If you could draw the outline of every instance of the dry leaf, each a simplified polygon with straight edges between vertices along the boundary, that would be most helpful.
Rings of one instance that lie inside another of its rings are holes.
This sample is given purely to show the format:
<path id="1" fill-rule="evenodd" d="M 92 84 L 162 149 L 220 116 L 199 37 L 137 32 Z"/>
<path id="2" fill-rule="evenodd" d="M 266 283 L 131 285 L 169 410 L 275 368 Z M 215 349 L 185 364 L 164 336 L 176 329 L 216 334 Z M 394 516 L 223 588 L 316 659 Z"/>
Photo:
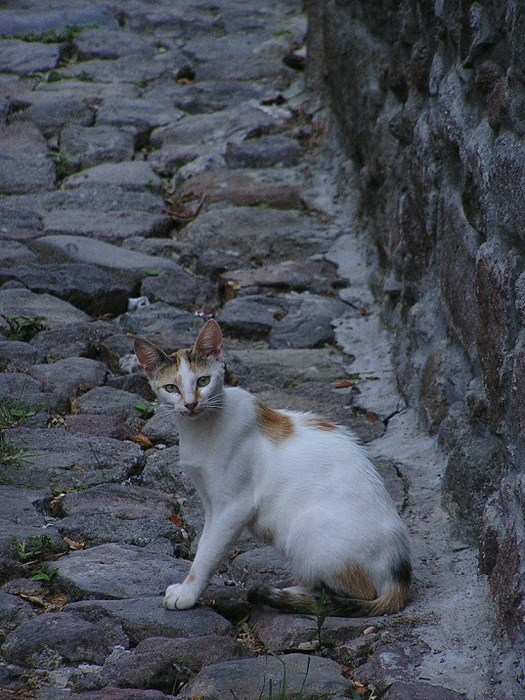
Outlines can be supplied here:
<path id="1" fill-rule="evenodd" d="M 84 548 L 86 543 L 82 542 L 75 541 L 64 535 L 63 539 L 67 544 L 71 550 L 80 550 Z"/>
<path id="2" fill-rule="evenodd" d="M 154 448 L 154 445 L 148 437 L 142 434 L 138 434 L 132 437 L 131 436 L 131 441 L 137 444 L 143 449 L 149 449 Z"/>
<path id="3" fill-rule="evenodd" d="M 170 517 L 170 521 L 178 527 L 182 529 L 185 529 L 185 527 L 182 519 L 180 515 L 176 513 L 175 513 Z"/>
<path id="4" fill-rule="evenodd" d="M 338 382 L 335 386 L 336 389 L 349 388 L 355 385 L 355 382 L 353 382 L 347 379 L 343 379 Z"/>

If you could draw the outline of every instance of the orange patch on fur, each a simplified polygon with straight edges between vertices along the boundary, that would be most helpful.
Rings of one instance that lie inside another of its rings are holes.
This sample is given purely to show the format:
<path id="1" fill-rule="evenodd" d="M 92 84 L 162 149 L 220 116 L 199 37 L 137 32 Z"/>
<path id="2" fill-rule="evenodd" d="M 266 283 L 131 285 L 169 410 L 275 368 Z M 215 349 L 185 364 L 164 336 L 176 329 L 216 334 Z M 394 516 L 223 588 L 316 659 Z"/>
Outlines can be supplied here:
<path id="1" fill-rule="evenodd" d="M 403 610 L 407 603 L 409 598 L 409 592 L 407 587 L 399 585 L 395 585 L 386 593 L 378 599 L 370 614 L 374 616 L 386 614 L 393 614 Z"/>
<path id="2" fill-rule="evenodd" d="M 307 424 L 312 428 L 330 432 L 336 431 L 339 429 L 338 426 L 318 416 L 311 416 L 307 418 Z"/>
<path id="3" fill-rule="evenodd" d="M 278 444 L 290 438 L 294 432 L 293 420 L 287 415 L 269 408 L 261 402 L 256 402 L 256 420 L 263 434 L 273 443 Z"/>
<path id="4" fill-rule="evenodd" d="M 373 600 L 377 598 L 377 592 L 374 585 L 370 582 L 365 571 L 361 565 L 356 564 L 352 564 L 347 567 L 345 572 L 334 577 L 334 582 L 341 592 L 349 596 L 366 600 Z"/>

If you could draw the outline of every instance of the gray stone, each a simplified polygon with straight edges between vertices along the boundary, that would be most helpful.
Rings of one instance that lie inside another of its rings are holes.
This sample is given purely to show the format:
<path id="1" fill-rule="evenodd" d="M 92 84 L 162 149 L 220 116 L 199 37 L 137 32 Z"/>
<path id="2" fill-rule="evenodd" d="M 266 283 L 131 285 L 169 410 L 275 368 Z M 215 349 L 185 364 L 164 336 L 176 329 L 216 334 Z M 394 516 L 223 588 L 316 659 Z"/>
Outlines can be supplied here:
<path id="1" fill-rule="evenodd" d="M 12 340 L 0 341 L 0 371 L 4 372 L 9 371 L 26 369 L 37 362 L 38 354 L 37 350 L 27 342 L 16 341 Z"/>
<path id="2" fill-rule="evenodd" d="M 248 102 L 211 114 L 203 114 L 187 116 L 177 122 L 173 117 L 167 125 L 154 129 L 151 136 L 151 144 L 156 147 L 161 147 L 171 143 L 186 144 L 219 141 L 229 139 L 238 141 L 245 137 L 252 130 L 263 130 L 276 129 L 285 123 L 290 115 L 286 112 L 281 112 L 274 115 L 260 109 Z"/>
<path id="3" fill-rule="evenodd" d="M 177 424 L 175 411 L 166 411 L 158 410 L 153 417 L 148 420 L 144 425 L 142 431 L 154 444 L 158 443 L 169 446 L 172 446 L 178 443 Z"/>
<path id="4" fill-rule="evenodd" d="M 138 644 L 134 651 L 117 650 L 108 657 L 102 669 L 80 675 L 75 681 L 73 687 L 75 692 L 87 688 L 92 688 L 94 684 L 101 686 L 114 685 L 122 687 L 155 688 L 171 694 L 179 689 L 195 673 L 207 664 L 238 659 L 245 659 L 255 656 L 247 648 L 229 637 L 209 635 L 195 639 L 171 639 L 163 637 L 148 638 Z M 92 679 L 93 674 L 100 678 Z"/>
<path id="5" fill-rule="evenodd" d="M 236 294 L 258 294 L 267 290 L 300 292 L 307 291 L 319 294 L 327 294 L 332 293 L 344 283 L 337 275 L 337 267 L 333 263 L 322 260 L 309 259 L 305 260 L 291 260 L 249 269 L 234 269 L 221 273 L 220 280 L 221 285 L 239 285 L 240 289 Z"/>
<path id="6" fill-rule="evenodd" d="M 130 286 L 119 280 L 113 275 L 91 264 L 84 263 L 64 264 L 49 264 L 45 265 L 34 263 L 12 267 L 7 270 L 0 270 L 0 280 L 15 279 L 19 281 L 32 291 L 39 293 L 49 293 L 70 303 L 74 306 L 93 316 L 123 313 L 127 307 L 127 301 L 131 291 Z"/>
<path id="7" fill-rule="evenodd" d="M 105 242 L 91 239 L 87 237 L 66 235 L 50 235 L 38 239 L 38 248 L 51 254 L 61 255 L 66 260 L 88 263 L 112 270 L 126 272 L 140 277 L 149 270 L 177 270 L 178 268 L 173 262 L 164 258 L 147 255 L 123 249 Z"/>
<path id="8" fill-rule="evenodd" d="M 216 309 L 219 305 L 218 287 L 206 279 L 197 277 L 186 272 L 182 267 L 176 272 L 168 272 L 164 275 L 145 277 L 142 282 L 141 289 L 141 296 L 145 296 L 152 302 L 160 301 L 177 307 L 177 308 L 189 310 L 201 308 L 210 309 Z"/>
<path id="9" fill-rule="evenodd" d="M 41 130 L 45 137 L 49 139 L 57 136 L 64 125 L 78 124 L 84 126 L 91 126 L 94 122 L 93 110 L 80 99 L 75 96 L 59 96 L 42 94 L 41 99 L 36 100 L 25 110 L 16 116 L 16 120 L 28 121 L 34 124 Z"/>
<path id="10" fill-rule="evenodd" d="M 96 386 L 77 398 L 76 398 L 72 406 L 72 410 L 77 413 L 84 413 L 94 415 L 106 414 L 118 418 L 129 425 L 133 429 L 138 431 L 144 419 L 144 411 L 142 408 L 144 401 L 141 396 L 125 391 L 108 386 Z"/>
<path id="11" fill-rule="evenodd" d="M 268 336 L 273 326 L 277 324 L 279 318 L 286 316 L 287 310 L 287 303 L 279 295 L 261 295 L 252 297 L 240 297 L 226 303 L 220 313 L 219 322 L 226 332 L 233 335 L 252 339 L 263 338 Z"/>
<path id="12" fill-rule="evenodd" d="M 61 50 L 60 46 L 55 44 L 49 44 L 29 43 L 19 40 L 2 40 L 0 43 L 0 72 L 5 73 L 13 73 L 22 76 L 33 74 L 37 72 L 45 72 L 54 69 L 57 65 L 60 58 Z"/>
<path id="13" fill-rule="evenodd" d="M 66 79 L 88 80 L 98 83 L 105 83 L 109 86 L 118 82 L 131 85 L 144 84 L 160 79 L 178 61 L 183 62 L 179 51 L 168 52 L 173 54 L 174 63 L 170 65 L 170 56 L 166 53 L 149 57 L 139 53 L 121 57 L 112 60 L 96 59 L 69 64 L 61 70 Z"/>
<path id="14" fill-rule="evenodd" d="M 293 347 L 298 348 L 316 348 L 333 341 L 334 337 L 333 320 L 349 312 L 349 307 L 344 303 L 336 299 L 332 299 L 311 294 L 305 293 L 296 297 L 288 294 L 286 298 L 290 305 L 290 312 L 281 320 L 272 327 L 269 338 L 271 348 Z"/>
<path id="15" fill-rule="evenodd" d="M 43 154 L 30 155 L 22 154 L 17 155 L 0 153 L 0 188 L 4 194 L 18 194 L 39 192 L 54 189 L 56 178 L 55 166 L 52 161 Z"/>
<path id="16" fill-rule="evenodd" d="M 443 482 L 448 495 L 446 502 L 467 537 L 477 539 L 480 529 L 483 510 L 488 497 L 494 493 L 499 482 L 508 470 L 508 457 L 500 439 L 491 434 L 487 427 L 481 423 L 475 434 L 471 433 L 470 418 L 463 404 L 456 404 L 450 410 L 446 418 L 441 424 L 438 435 L 441 446 L 447 452 L 447 461 Z"/>
<path id="17" fill-rule="evenodd" d="M 48 294 L 37 294 L 25 289 L 1 289 L 0 294 L 0 306 L 3 316 L 8 318 L 25 317 L 42 319 L 46 327 L 54 329 L 73 323 L 88 320 L 89 316 L 69 303 Z"/>
<path id="18" fill-rule="evenodd" d="M 94 599 L 103 599 L 107 600 L 154 596 L 163 594 L 167 586 L 175 582 L 182 582 L 189 570 L 190 563 L 143 547 L 117 543 L 106 543 L 89 549 L 74 551 L 57 563 L 51 563 L 51 567 L 58 567 L 58 573 L 54 580 L 58 588 L 67 593 L 71 600 Z M 155 603 L 161 608 L 160 597 Z M 150 600 L 150 608 L 155 607 Z"/>
<path id="19" fill-rule="evenodd" d="M 19 204 L 10 206 L 6 199 L 6 203 L 0 203 L 0 230 L 2 237 L 11 238 L 29 239 L 38 235 L 38 232 L 42 230 L 42 221 L 37 212 L 30 208 L 24 207 Z"/>
<path id="20" fill-rule="evenodd" d="M 69 402 L 62 397 L 55 395 L 53 392 L 45 391 L 45 387 L 42 382 L 23 373 L 14 372 L 0 374 L 0 394 L 6 402 L 11 402 L 12 406 L 16 409 L 28 412 L 29 415 L 34 415 L 40 411 L 55 412 L 67 410 Z"/>
<path id="21" fill-rule="evenodd" d="M 274 383 L 280 387 L 298 385 L 311 381 L 338 381 L 344 374 L 342 358 L 335 355 L 327 357 L 325 351 L 313 349 L 306 350 L 296 349 L 284 349 L 274 350 L 255 349 L 251 350 L 229 350 L 227 357 L 227 361 L 230 371 L 239 378 L 240 383 L 245 386 L 254 381 L 262 381 L 269 384 Z"/>
<path id="22" fill-rule="evenodd" d="M 151 637 L 160 636 L 174 638 L 197 638 L 207 635 L 235 636 L 235 630 L 224 618 L 205 606 L 198 606 L 189 610 L 170 611 L 163 606 L 163 597 L 154 597 L 145 593 L 139 597 L 117 600 L 87 600 L 68 604 L 64 610 L 94 622 L 104 616 L 118 619 L 133 645 Z M 156 569 L 160 567 L 161 561 L 154 558 L 145 550 L 124 545 L 118 547 L 114 545 L 123 554 L 135 549 L 143 555 L 140 559 L 134 557 L 135 564 L 141 561 L 146 565 L 153 567 L 150 575 L 160 574 Z M 163 561 L 164 578 L 174 576 L 180 580 L 185 575 L 182 570 L 183 561 L 177 574 L 174 563 L 169 570 L 169 560 Z M 96 552 L 109 549 L 113 545 L 105 545 L 87 551 Z M 161 575 L 160 580 L 161 587 L 163 583 Z"/>
<path id="23" fill-rule="evenodd" d="M 133 689 L 105 688 L 99 691 L 95 690 L 76 694 L 76 700 L 165 700 L 165 694 L 160 691 L 153 690 Z M 62 700 L 62 698 L 57 698 L 53 697 L 49 700 Z M 48 700 L 45 696 L 42 700 Z"/>
<path id="24" fill-rule="evenodd" d="M 240 255 L 270 262 L 279 262 L 283 260 L 325 252 L 338 234 L 336 227 L 316 222 L 315 219 L 293 210 L 281 210 L 226 206 L 205 211 L 178 233 L 176 239 L 182 242 L 188 241 L 202 248 L 214 247 Z"/>
<path id="25" fill-rule="evenodd" d="M 44 227 L 46 234 L 69 234 L 77 236 L 87 236 L 115 243 L 133 236 L 155 236 L 167 234 L 172 225 L 171 221 L 167 216 L 141 211 L 131 211 L 87 212 L 81 209 L 73 209 L 71 210 L 58 210 L 44 214 Z"/>
<path id="26" fill-rule="evenodd" d="M 270 546 L 263 546 L 241 553 L 235 557 L 228 567 L 228 572 L 230 576 L 241 583 L 247 588 L 253 588 L 287 582 L 290 583 L 290 574 L 284 557 L 274 548 Z"/>
<path id="27" fill-rule="evenodd" d="M 98 186 L 116 186 L 130 191 L 149 189 L 154 192 L 161 192 L 163 185 L 161 180 L 154 172 L 149 164 L 144 161 L 129 161 L 118 163 L 102 163 L 65 178 L 62 186 L 67 189 L 79 187 L 85 184 L 94 184 Z"/>
<path id="28" fill-rule="evenodd" d="M 75 322 L 50 330 L 43 330 L 31 341 L 38 354 L 39 362 L 52 362 L 71 357 L 94 357 L 98 356 L 101 346 L 105 338 L 114 334 L 114 328 L 106 322 L 89 320 L 81 323 Z"/>
<path id="29" fill-rule="evenodd" d="M 202 319 L 191 313 L 170 306 L 162 302 L 155 303 L 135 311 L 126 313 L 118 318 L 118 323 L 122 329 L 148 339 L 164 349 L 171 352 L 182 347 L 187 347 L 193 344 L 203 324 Z"/>
<path id="30" fill-rule="evenodd" d="M 110 125 L 120 127 L 131 126 L 135 128 L 139 134 L 164 125 L 169 124 L 183 117 L 183 112 L 170 108 L 164 103 L 159 104 L 154 101 L 130 98 L 107 98 L 101 105 L 97 114 L 97 125 Z"/>
<path id="31" fill-rule="evenodd" d="M 74 434 L 60 428 L 35 429 L 23 428 L 13 428 L 5 432 L 5 437 L 9 444 L 23 451 L 21 461 L 17 467 L 4 470 L 1 476 L 2 482 L 20 486 L 30 483 L 33 487 L 50 489 L 60 491 L 108 482 L 121 482 L 140 471 L 143 460 L 143 455 L 139 447 L 133 443 L 98 437 L 90 437 Z"/>
<path id="32" fill-rule="evenodd" d="M 69 415 L 64 418 L 64 426 L 69 430 L 76 433 L 81 433 L 86 435 L 113 438 L 119 440 L 130 440 L 135 436 L 135 431 L 128 425 L 116 417 L 105 415 L 94 415 L 78 414 L 76 415 Z"/>
<path id="33" fill-rule="evenodd" d="M 78 52 L 79 61 L 88 61 L 95 58 L 107 60 L 114 59 L 121 57 L 140 54 L 146 57 L 150 57 L 154 55 L 154 48 L 151 43 L 134 34 L 127 32 L 111 30 L 98 29 L 86 29 L 73 41 Z"/>
<path id="34" fill-rule="evenodd" d="M 200 80 L 186 85 L 178 84 L 174 85 L 170 84 L 159 86 L 155 85 L 146 91 L 146 95 L 150 100 L 158 95 L 163 99 L 168 95 L 177 108 L 189 114 L 211 113 L 223 110 L 251 99 L 261 98 L 266 92 L 264 88 L 255 83 L 245 83 L 221 79 L 216 81 L 208 81 Z"/>
<path id="35" fill-rule="evenodd" d="M 232 693 L 247 700 L 259 700 L 261 693 L 270 694 L 276 693 L 297 694 L 306 700 L 313 700 L 322 696 L 335 698 L 343 695 L 349 687 L 349 682 L 342 676 L 339 666 L 332 660 L 299 654 L 290 654 L 282 657 L 262 656 L 255 659 L 219 663 L 206 667 L 179 693 L 180 700 L 187 700 L 198 695 L 204 700 L 218 700 Z"/>
<path id="36" fill-rule="evenodd" d="M 424 683 L 418 683 L 399 681 L 394 681 L 390 687 L 388 693 L 389 700 L 406 700 L 406 698 L 411 698 L 411 700 L 461 700 L 464 695 L 444 687 L 440 687 Z"/>
<path id="37" fill-rule="evenodd" d="M 113 13 L 105 7 L 101 7 L 97 3 L 81 1 L 72 6 L 68 3 L 56 3 L 42 2 L 37 9 L 31 8 L 24 8 L 24 12 L 17 10 L 3 9 L 0 14 L 0 25 L 5 36 L 28 36 L 39 37 L 50 32 L 63 32 L 69 27 L 73 26 L 82 27 L 89 27 L 95 25 L 102 28 L 118 29 L 118 23 Z"/>
<path id="38" fill-rule="evenodd" d="M 29 369 L 28 374 L 41 381 L 45 390 L 52 391 L 65 395 L 70 399 L 85 391 L 103 383 L 107 372 L 105 365 L 97 361 L 81 357 L 76 357 L 59 360 L 52 364 L 36 364 Z"/>
<path id="39" fill-rule="evenodd" d="M 0 591 L 0 633 L 5 640 L 8 633 L 18 626 L 24 621 L 36 615 L 36 613 L 29 602 L 25 601 L 19 596 L 5 592 Z"/>
<path id="40" fill-rule="evenodd" d="M 21 489 L 3 484 L 0 488 L 0 495 L 2 502 L 2 510 L 0 516 L 0 581 L 4 581 L 10 577 L 26 575 L 27 571 L 26 561 L 22 560 L 19 549 L 32 537 L 38 542 L 42 542 L 42 534 L 46 535 L 49 546 L 48 550 L 56 547 L 56 551 L 63 550 L 56 538 L 56 531 L 50 528 L 43 532 L 45 518 L 37 509 L 39 503 L 45 495 L 44 491 Z M 29 545 L 23 549 L 23 553 L 32 551 Z M 5 471 L 10 467 L 3 465 L 2 469 Z M 11 610 L 10 615 L 17 612 Z"/>
<path id="41" fill-rule="evenodd" d="M 160 519 L 169 519 L 178 508 L 175 499 L 158 491 L 129 485 L 108 484 L 93 487 L 87 490 L 65 494 L 55 506 L 55 513 L 62 517 L 77 515 L 94 515 L 106 513 L 116 518 L 133 520 L 133 519 L 158 517 Z"/>
<path id="42" fill-rule="evenodd" d="M 89 127 L 74 125 L 63 129 L 60 138 L 60 149 L 68 159 L 76 159 L 84 169 L 109 161 L 115 162 L 131 160 L 134 153 L 134 136 L 116 127 L 100 125 Z"/>
<path id="43" fill-rule="evenodd" d="M 24 264 L 33 263 L 37 261 L 37 256 L 33 253 L 24 245 L 16 241 L 6 240 L 0 242 L 0 267 L 9 267 Z"/>
<path id="44" fill-rule="evenodd" d="M 40 214 L 57 210 L 76 210 L 80 209 L 91 212 L 132 211 L 141 211 L 153 213 L 158 215 L 162 204 L 158 195 L 148 190 L 140 191 L 127 190 L 114 186 L 103 186 L 86 182 L 82 187 L 71 189 L 61 189 L 49 192 L 42 192 L 35 195 L 20 195 L 9 200 L 14 205 L 27 209 L 32 209 Z"/>
<path id="45" fill-rule="evenodd" d="M 5 194 L 14 194 L 31 193 L 54 189 L 56 177 L 55 165 L 48 157 L 48 145 L 39 130 L 30 124 L 16 122 L 8 127 L 0 127 L 0 189 Z"/>
<path id="46" fill-rule="evenodd" d="M 236 143 L 231 143 L 226 146 L 225 159 L 230 168 L 251 168 L 272 167 L 277 165 L 284 166 L 293 166 L 298 164 L 302 157 L 302 148 L 296 141 L 288 137 L 280 136 L 269 136 L 256 139 L 249 139 Z"/>
<path id="47" fill-rule="evenodd" d="M 300 348 L 315 348 L 331 341 L 333 336 L 332 320 L 342 315 L 350 309 L 346 304 L 338 300 L 305 293 L 298 295 L 289 294 L 285 295 L 270 294 L 240 297 L 226 303 L 220 313 L 220 321 L 227 331 L 238 336 L 252 338 L 269 337 L 270 347 L 275 348 L 295 347 Z"/>
<path id="48" fill-rule="evenodd" d="M 162 450 L 148 453 L 146 465 L 142 473 L 142 481 L 144 485 L 153 488 L 159 488 L 168 493 L 173 494 L 179 498 L 183 498 L 191 496 L 195 491 L 192 481 L 183 471 L 178 468 L 179 460 L 179 453 L 178 446 L 173 446 Z"/>
<path id="49" fill-rule="evenodd" d="M 220 170 L 216 172 L 213 167 L 209 170 L 200 172 L 187 178 L 177 189 L 177 196 L 184 201 L 197 198 L 202 200 L 203 196 L 210 203 L 223 201 L 238 206 L 247 206 L 272 207 L 278 209 L 304 209 L 304 204 L 301 198 L 298 187 L 291 183 L 275 181 L 252 170 Z M 186 176 L 186 170 L 193 166 L 193 161 L 177 173 L 178 180 Z"/>
<path id="50" fill-rule="evenodd" d="M 3 654 L 10 661 L 32 668 L 54 669 L 63 664 L 83 662 L 94 663 L 102 663 L 109 654 L 114 644 L 121 643 L 126 637 L 115 629 L 109 630 L 80 618 L 70 613 L 49 613 L 24 622 L 8 636 L 3 646 Z"/>
<path id="51" fill-rule="evenodd" d="M 284 615 L 274 610 L 261 608 L 254 610 L 250 616 L 250 627 L 267 649 L 277 652 L 285 652 L 293 650 L 310 650 L 318 647 L 318 631 L 315 616 L 306 617 L 302 615 Z M 321 643 L 328 645 L 339 645 L 361 636 L 365 629 L 369 628 L 373 623 L 369 618 L 365 620 L 329 617 L 324 620 L 321 630 Z"/>

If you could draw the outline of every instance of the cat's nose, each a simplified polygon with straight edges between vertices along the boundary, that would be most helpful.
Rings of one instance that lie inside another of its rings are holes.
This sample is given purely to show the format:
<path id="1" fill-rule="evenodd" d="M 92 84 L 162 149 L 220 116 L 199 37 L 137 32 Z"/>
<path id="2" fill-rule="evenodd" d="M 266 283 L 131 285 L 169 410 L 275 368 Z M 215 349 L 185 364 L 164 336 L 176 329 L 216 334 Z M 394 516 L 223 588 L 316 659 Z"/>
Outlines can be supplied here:
<path id="1" fill-rule="evenodd" d="M 192 413 L 197 405 L 197 402 L 193 402 L 191 403 L 186 403 L 184 404 L 187 409 Z"/>

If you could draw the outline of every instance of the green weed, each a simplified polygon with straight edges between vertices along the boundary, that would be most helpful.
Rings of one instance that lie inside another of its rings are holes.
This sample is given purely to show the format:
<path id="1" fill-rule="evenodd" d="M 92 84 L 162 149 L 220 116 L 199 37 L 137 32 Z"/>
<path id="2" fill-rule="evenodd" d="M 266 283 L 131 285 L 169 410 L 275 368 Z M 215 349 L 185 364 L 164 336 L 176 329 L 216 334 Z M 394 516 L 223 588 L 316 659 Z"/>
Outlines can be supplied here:
<path id="1" fill-rule="evenodd" d="M 81 169 L 81 161 L 80 157 L 74 156 L 69 156 L 60 151 L 50 151 L 46 156 L 55 163 L 57 176 L 59 180 L 61 180 L 68 176 L 77 172 Z"/>
<path id="2" fill-rule="evenodd" d="M 0 317 L 7 323 L 8 328 L 3 330 L 5 337 L 12 340 L 28 342 L 38 333 L 48 327 L 44 324 L 45 318 L 37 316 L 33 317 L 24 316 L 10 317 L 0 314 Z"/>
<path id="3" fill-rule="evenodd" d="M 71 25 L 62 30 L 54 29 L 38 34 L 28 33 L 30 34 L 19 34 L 10 36 L 4 34 L 0 37 L 3 39 L 15 39 L 31 43 L 42 43 L 46 44 L 59 43 L 68 43 L 72 41 L 85 30 L 89 28 L 96 28 L 96 24 L 89 27 L 85 26 Z"/>
<path id="4" fill-rule="evenodd" d="M 328 617 L 328 595 L 323 587 L 321 590 L 317 600 L 316 609 L 312 616 L 305 615 L 304 618 L 313 622 L 314 623 L 316 632 L 318 649 L 322 649 L 324 647 L 334 647 L 334 641 L 323 637 L 323 627 L 327 617 Z"/>
<path id="5" fill-rule="evenodd" d="M 31 580 L 35 581 L 39 581 L 46 585 L 51 585 L 55 576 L 56 576 L 58 572 L 58 568 L 50 569 L 48 564 L 43 564 L 36 574 L 31 577 Z"/>
<path id="6" fill-rule="evenodd" d="M 31 455 L 30 453 L 22 449 L 12 445 L 6 440 L 4 430 L 0 428 L 0 463 L 11 466 L 20 466 L 23 462 L 28 460 Z"/>
<path id="7" fill-rule="evenodd" d="M 27 537 L 22 540 L 15 539 L 17 550 L 17 558 L 20 562 L 24 563 L 41 559 L 54 553 L 54 548 L 52 540 L 50 536 L 46 534 L 41 535 L 32 535 Z"/>
<path id="8" fill-rule="evenodd" d="M 0 430 L 3 430 L 23 424 L 26 420 L 36 415 L 42 407 L 41 404 L 31 404 L 25 405 L 10 399 L 3 400 L 0 400 Z"/>

